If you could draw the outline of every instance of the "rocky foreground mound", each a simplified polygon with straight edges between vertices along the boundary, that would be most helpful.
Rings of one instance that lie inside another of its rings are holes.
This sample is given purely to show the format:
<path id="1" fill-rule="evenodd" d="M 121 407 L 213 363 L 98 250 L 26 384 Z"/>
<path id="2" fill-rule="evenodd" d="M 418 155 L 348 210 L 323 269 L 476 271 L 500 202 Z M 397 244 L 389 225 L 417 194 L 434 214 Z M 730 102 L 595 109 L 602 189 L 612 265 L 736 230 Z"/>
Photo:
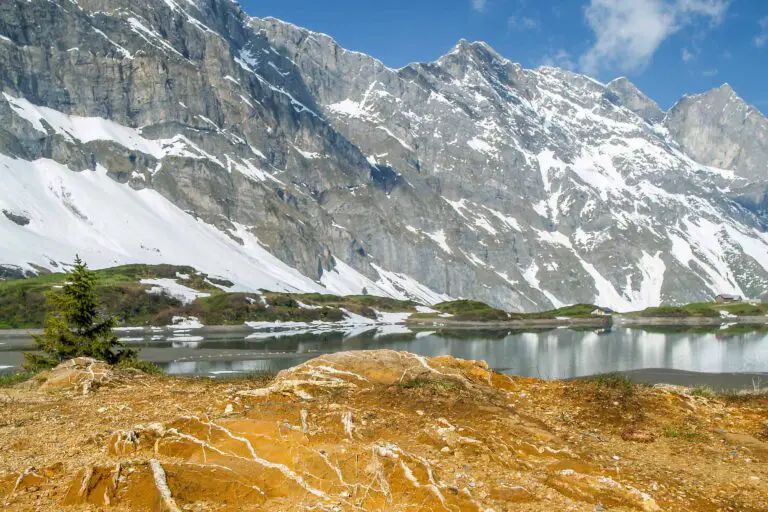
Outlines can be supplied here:
<path id="1" fill-rule="evenodd" d="M 768 400 L 761 398 L 695 396 L 683 390 L 633 387 L 608 379 L 586 382 L 550 382 L 504 376 L 490 371 L 484 363 L 387 351 L 327 354 L 268 379 L 223 382 L 207 379 L 177 379 L 113 370 L 89 360 L 72 361 L 20 387 L 0 390 L 0 502 L 7 510 L 147 510 L 166 511 L 389 510 L 393 511 L 614 510 L 768 511 Z"/>

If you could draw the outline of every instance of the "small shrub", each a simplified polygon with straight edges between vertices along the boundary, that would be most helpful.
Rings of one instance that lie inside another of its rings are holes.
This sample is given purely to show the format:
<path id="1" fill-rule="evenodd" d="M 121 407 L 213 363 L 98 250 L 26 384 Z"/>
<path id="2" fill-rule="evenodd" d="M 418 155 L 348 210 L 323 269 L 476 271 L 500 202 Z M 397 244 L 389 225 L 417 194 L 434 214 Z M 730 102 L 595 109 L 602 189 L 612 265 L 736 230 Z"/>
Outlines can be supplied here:
<path id="1" fill-rule="evenodd" d="M 635 386 L 629 378 L 618 374 L 613 373 L 611 374 L 603 374 L 590 377 L 585 380 L 594 384 L 599 389 L 605 389 L 619 391 L 622 395 L 627 397 L 633 395 L 635 390 Z"/>
<path id="2" fill-rule="evenodd" d="M 422 388 L 443 391 L 455 390 L 455 389 L 459 388 L 459 384 L 455 381 L 442 379 L 433 379 L 418 377 L 405 381 L 401 386 L 405 389 L 415 389 Z"/>
<path id="3" fill-rule="evenodd" d="M 716 394 L 712 388 L 708 386 L 697 386 L 689 393 L 693 396 L 696 396 L 709 398 L 713 398 Z"/>

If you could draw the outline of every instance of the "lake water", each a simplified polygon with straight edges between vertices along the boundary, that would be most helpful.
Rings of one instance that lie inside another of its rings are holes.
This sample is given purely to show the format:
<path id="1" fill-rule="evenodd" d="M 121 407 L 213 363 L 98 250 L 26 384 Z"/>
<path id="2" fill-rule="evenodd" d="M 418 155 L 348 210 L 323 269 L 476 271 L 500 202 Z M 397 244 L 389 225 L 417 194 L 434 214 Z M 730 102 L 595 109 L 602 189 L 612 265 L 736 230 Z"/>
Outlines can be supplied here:
<path id="1" fill-rule="evenodd" d="M 606 331 L 587 331 L 556 329 L 542 332 L 472 331 L 410 332 L 400 325 L 393 328 L 354 333 L 308 333 L 271 337 L 245 329 L 216 330 L 206 329 L 186 331 L 156 330 L 148 332 L 126 331 L 120 333 L 128 344 L 140 349 L 140 357 L 156 363 L 172 375 L 205 375 L 222 377 L 239 373 L 272 372 L 291 367 L 324 353 L 353 350 L 389 349 L 412 352 L 427 356 L 452 355 L 460 358 L 485 360 L 492 368 L 506 373 L 552 379 L 564 379 L 611 372 L 630 372 L 653 381 L 675 381 L 687 371 L 711 374 L 745 374 L 734 378 L 743 386 L 756 377 L 768 386 L 768 334 L 762 332 L 725 336 L 718 333 L 662 333 L 619 327 Z M 22 333 L 11 334 L 0 331 L 0 372 L 14 372 L 22 362 L 22 352 L 32 347 L 31 339 Z M 709 385 L 722 383 L 722 379 L 710 377 Z M 677 372 L 647 371 L 651 369 L 673 370 Z"/>

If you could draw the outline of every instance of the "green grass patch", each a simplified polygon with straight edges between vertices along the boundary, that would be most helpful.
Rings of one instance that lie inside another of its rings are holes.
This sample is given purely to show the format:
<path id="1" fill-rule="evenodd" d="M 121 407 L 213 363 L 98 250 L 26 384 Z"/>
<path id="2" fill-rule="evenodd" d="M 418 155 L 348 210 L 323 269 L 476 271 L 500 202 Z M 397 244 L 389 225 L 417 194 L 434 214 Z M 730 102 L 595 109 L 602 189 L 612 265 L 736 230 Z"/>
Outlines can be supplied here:
<path id="1" fill-rule="evenodd" d="M 760 303 L 753 304 L 751 303 L 734 303 L 730 304 L 716 304 L 714 309 L 725 311 L 731 314 L 739 316 L 762 316 L 768 313 L 768 304 Z"/>
<path id="2" fill-rule="evenodd" d="M 704 437 L 702 433 L 697 430 L 693 426 L 680 423 L 676 423 L 674 424 L 665 424 L 663 427 L 663 435 L 670 439 L 680 439 L 691 442 L 701 441 Z"/>
<path id="3" fill-rule="evenodd" d="M 670 306 L 666 305 L 662 306 L 649 308 L 637 313 L 637 316 L 646 317 L 675 318 L 698 317 L 720 317 L 719 312 L 713 309 L 707 304 L 693 304 L 685 306 Z"/>
<path id="4" fill-rule="evenodd" d="M 364 295 L 338 296 L 334 295 L 313 293 L 305 294 L 293 294 L 269 292 L 262 292 L 270 306 L 280 306 L 294 308 L 299 308 L 299 302 L 305 305 L 347 310 L 353 313 L 372 319 L 376 318 L 375 310 L 386 312 L 415 312 L 417 303 L 383 297 Z"/>
<path id="5" fill-rule="evenodd" d="M 509 313 L 492 307 L 482 302 L 470 300 L 460 300 L 437 304 L 431 307 L 441 313 L 447 313 L 453 315 L 449 320 L 486 322 L 514 320 L 518 321 L 539 320 L 553 320 L 559 318 L 594 318 L 593 312 L 597 310 L 608 311 L 593 304 L 578 304 L 541 312 L 527 313 Z M 437 319 L 440 315 L 433 313 L 418 313 L 411 316 L 412 319 Z"/>
<path id="6" fill-rule="evenodd" d="M 653 307 L 640 311 L 629 313 L 630 316 L 647 317 L 675 318 L 698 317 L 719 317 L 722 310 L 732 315 L 741 316 L 762 316 L 768 313 L 768 304 L 764 303 L 749 303 L 747 302 L 722 304 L 713 302 L 706 303 L 695 303 L 684 305 L 664 305 L 657 307 Z"/>
<path id="7" fill-rule="evenodd" d="M 18 372 L 13 374 L 4 374 L 0 375 L 0 388 L 9 387 L 13 386 L 20 383 L 28 380 L 36 374 L 29 372 Z"/>
<path id="8" fill-rule="evenodd" d="M 575 305 L 567 306 L 560 308 L 541 312 L 520 314 L 512 314 L 512 318 L 523 320 L 545 319 L 568 318 L 591 318 L 595 316 L 591 314 L 597 310 L 602 311 L 609 311 L 592 304 L 577 304 Z"/>
<path id="9" fill-rule="evenodd" d="M 432 307 L 441 313 L 445 313 L 453 315 L 452 319 L 462 321 L 504 321 L 509 320 L 510 316 L 507 312 L 494 308 L 482 302 L 470 300 L 456 300 L 458 301 L 443 302 Z"/>
<path id="10" fill-rule="evenodd" d="M 309 309 L 301 308 L 296 300 L 287 295 L 278 295 L 268 298 L 269 306 L 265 305 L 257 295 L 244 293 L 228 293 L 197 299 L 190 307 L 192 316 L 198 316 L 205 325 L 234 325 L 241 324 L 247 321 L 286 321 L 301 322 L 324 321 L 330 322 L 344 320 L 343 312 L 332 307 L 322 306 L 317 309 Z"/>
<path id="11" fill-rule="evenodd" d="M 125 360 L 119 363 L 117 367 L 124 369 L 134 369 L 150 375 L 165 375 L 164 370 L 155 364 L 151 362 L 143 360 L 134 359 L 132 360 Z"/>

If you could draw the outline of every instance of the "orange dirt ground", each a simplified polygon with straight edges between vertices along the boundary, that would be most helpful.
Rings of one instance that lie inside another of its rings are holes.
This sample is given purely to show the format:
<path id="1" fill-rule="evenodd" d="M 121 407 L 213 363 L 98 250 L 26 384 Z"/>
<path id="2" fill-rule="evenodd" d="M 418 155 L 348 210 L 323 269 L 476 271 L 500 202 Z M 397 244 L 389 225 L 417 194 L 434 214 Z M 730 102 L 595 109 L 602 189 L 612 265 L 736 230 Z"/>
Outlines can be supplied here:
<path id="1" fill-rule="evenodd" d="M 767 511 L 768 503 L 768 397 L 697 397 L 682 389 L 627 386 L 622 381 L 554 382 L 497 375 L 481 363 L 445 357 L 427 359 L 407 353 L 375 351 L 330 354 L 278 374 L 277 378 L 228 382 L 148 376 L 137 372 L 113 370 L 97 362 L 79 360 L 16 387 L 0 389 L 0 509 L 25 511 L 100 510 L 210 511 L 377 510 L 396 511 L 594 511 L 598 510 L 729 511 Z"/>

